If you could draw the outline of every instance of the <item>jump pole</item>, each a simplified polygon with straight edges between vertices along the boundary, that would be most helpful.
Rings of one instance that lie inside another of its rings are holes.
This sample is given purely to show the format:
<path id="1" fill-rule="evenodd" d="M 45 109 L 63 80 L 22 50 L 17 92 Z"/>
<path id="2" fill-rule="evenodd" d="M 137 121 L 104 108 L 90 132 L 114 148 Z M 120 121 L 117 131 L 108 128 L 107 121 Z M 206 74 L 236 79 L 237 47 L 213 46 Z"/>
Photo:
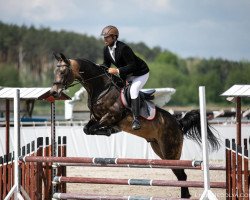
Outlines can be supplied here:
<path id="1" fill-rule="evenodd" d="M 206 108 L 205 89 L 205 87 L 204 86 L 200 86 L 199 89 L 199 96 L 200 114 L 202 139 L 202 147 L 203 157 L 203 161 L 204 185 L 204 191 L 200 198 L 200 200 L 217 200 L 217 198 L 214 193 L 210 190 L 210 184 L 209 165 L 208 144 L 207 139 L 207 125 Z"/>
<path id="2" fill-rule="evenodd" d="M 52 148 L 51 156 L 54 157 L 58 156 L 57 149 L 57 142 L 55 126 L 55 101 L 51 101 L 51 150 Z M 53 177 L 55 177 L 57 173 L 57 170 L 53 164 L 52 169 L 52 180 L 50 181 L 53 181 Z M 51 196 L 53 196 L 53 194 L 57 192 L 57 188 L 56 185 L 52 184 Z"/>
<path id="3" fill-rule="evenodd" d="M 9 200 L 14 194 L 14 199 L 17 200 L 24 200 L 24 199 L 21 194 L 21 191 L 26 200 L 30 200 L 29 196 L 27 194 L 23 188 L 21 187 L 20 183 L 19 162 L 18 164 L 20 153 L 20 90 L 18 89 L 16 89 L 15 93 L 13 99 L 14 97 L 14 185 L 9 192 L 7 196 L 6 196 L 4 200 Z"/>

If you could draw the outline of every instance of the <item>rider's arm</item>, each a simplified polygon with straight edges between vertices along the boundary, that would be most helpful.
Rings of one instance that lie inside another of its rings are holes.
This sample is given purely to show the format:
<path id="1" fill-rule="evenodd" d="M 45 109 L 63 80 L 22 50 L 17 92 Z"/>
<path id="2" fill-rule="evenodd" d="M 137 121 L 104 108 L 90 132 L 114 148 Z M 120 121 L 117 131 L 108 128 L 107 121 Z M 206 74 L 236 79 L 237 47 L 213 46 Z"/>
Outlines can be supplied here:
<path id="1" fill-rule="evenodd" d="M 126 46 L 124 46 L 124 48 L 122 50 L 121 54 L 122 58 L 125 62 L 126 63 L 128 64 L 124 66 L 119 68 L 119 72 L 120 74 L 124 74 L 127 75 L 132 73 L 137 70 L 139 70 L 136 67 L 136 57 L 134 53 L 130 47 Z"/>
<path id="2" fill-rule="evenodd" d="M 108 69 L 111 65 L 111 61 L 108 56 L 107 54 L 108 52 L 107 53 L 107 48 L 105 47 L 103 51 L 103 54 L 104 60 L 103 64 L 100 64 L 107 67 Z"/>

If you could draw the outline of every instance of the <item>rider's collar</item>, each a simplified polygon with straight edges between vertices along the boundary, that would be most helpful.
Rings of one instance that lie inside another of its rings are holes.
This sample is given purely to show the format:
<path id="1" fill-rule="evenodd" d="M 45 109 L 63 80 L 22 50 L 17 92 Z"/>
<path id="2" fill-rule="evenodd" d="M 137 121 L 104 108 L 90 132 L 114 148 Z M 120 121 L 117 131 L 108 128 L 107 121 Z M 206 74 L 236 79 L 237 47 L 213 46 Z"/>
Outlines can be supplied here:
<path id="1" fill-rule="evenodd" d="M 112 47 L 108 46 L 109 50 L 113 51 L 114 49 L 115 51 L 116 47 L 117 39 L 114 43 L 114 45 Z"/>

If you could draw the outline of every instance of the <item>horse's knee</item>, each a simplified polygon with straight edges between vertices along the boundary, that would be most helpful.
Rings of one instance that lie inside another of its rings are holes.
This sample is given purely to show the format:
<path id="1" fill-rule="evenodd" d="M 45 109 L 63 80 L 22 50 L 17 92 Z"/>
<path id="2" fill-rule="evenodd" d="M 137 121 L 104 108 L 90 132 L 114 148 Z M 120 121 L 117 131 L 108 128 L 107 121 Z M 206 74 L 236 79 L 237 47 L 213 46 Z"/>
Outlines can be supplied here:
<path id="1" fill-rule="evenodd" d="M 93 130 L 92 130 L 95 125 L 97 122 L 93 120 L 91 120 L 89 121 L 88 122 L 83 128 L 83 132 L 88 135 L 92 135 L 93 133 L 92 134 Z"/>

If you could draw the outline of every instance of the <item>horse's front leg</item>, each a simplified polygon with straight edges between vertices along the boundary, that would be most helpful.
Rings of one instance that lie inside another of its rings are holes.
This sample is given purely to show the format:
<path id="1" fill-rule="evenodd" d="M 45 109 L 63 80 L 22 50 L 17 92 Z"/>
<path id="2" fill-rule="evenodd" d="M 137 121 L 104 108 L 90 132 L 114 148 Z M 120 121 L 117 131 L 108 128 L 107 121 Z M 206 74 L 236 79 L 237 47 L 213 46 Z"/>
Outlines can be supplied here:
<path id="1" fill-rule="evenodd" d="M 110 126 L 115 125 L 113 124 L 117 122 L 117 117 L 114 116 L 114 115 L 109 112 L 107 113 L 101 118 L 99 122 L 100 126 Z"/>
<path id="2" fill-rule="evenodd" d="M 109 113 L 106 113 L 100 120 L 88 128 L 90 134 L 93 135 L 104 135 L 109 136 L 114 133 L 120 132 L 120 129 L 116 126 L 113 124 L 117 121 L 115 117 Z"/>
<path id="3" fill-rule="evenodd" d="M 93 135 L 93 134 L 90 128 L 96 125 L 97 124 L 99 123 L 94 119 L 90 119 L 86 125 L 84 126 L 83 130 L 85 134 L 89 135 Z"/>
<path id="4" fill-rule="evenodd" d="M 84 126 L 83 130 L 85 134 L 90 135 L 102 135 L 109 136 L 114 133 L 116 133 L 120 131 L 117 127 L 113 126 L 112 124 L 114 121 L 109 113 L 107 113 L 98 121 L 94 119 L 90 119 L 90 121 Z"/>

